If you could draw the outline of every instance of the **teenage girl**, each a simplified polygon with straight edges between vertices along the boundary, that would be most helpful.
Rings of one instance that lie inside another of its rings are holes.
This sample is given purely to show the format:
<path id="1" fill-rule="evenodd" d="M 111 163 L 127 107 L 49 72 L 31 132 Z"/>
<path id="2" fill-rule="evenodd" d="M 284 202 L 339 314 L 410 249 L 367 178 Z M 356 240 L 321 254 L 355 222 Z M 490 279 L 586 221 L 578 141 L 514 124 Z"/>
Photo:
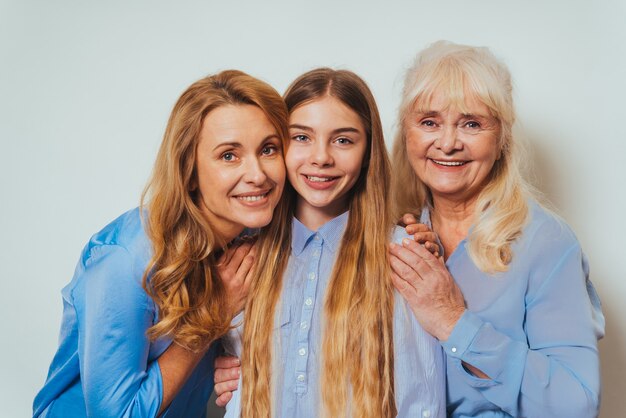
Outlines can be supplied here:
<path id="1" fill-rule="evenodd" d="M 441 350 L 435 340 L 420 327 L 403 299 L 394 293 L 387 253 L 390 240 L 398 242 L 408 238 L 403 229 L 394 228 L 391 213 L 390 168 L 377 107 L 368 86 L 355 73 L 322 68 L 306 73 L 293 82 L 284 96 L 289 112 L 289 140 L 285 160 L 290 186 L 286 186 L 287 206 L 284 212 L 277 211 L 270 228 L 260 235 L 256 271 L 245 312 L 243 339 L 241 402 L 238 393 L 229 406 L 229 416 L 253 417 L 404 417 L 445 417 L 445 373 Z M 218 394 L 232 388 L 232 379 L 224 378 Z M 431 233 L 418 234 L 419 242 L 436 241 Z"/>

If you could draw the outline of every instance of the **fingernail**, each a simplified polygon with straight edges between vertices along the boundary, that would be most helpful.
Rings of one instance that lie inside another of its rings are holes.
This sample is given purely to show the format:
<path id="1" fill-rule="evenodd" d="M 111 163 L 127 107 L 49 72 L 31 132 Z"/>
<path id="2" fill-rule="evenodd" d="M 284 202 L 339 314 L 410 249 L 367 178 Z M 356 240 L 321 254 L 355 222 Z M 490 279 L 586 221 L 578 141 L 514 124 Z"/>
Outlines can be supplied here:
<path id="1" fill-rule="evenodd" d="M 403 245 L 405 246 L 409 246 L 410 244 L 410 240 L 408 238 L 404 238 L 402 241 Z"/>
<path id="2" fill-rule="evenodd" d="M 392 249 L 394 249 L 398 247 L 398 245 L 392 242 L 392 243 L 389 244 L 389 248 Z"/>

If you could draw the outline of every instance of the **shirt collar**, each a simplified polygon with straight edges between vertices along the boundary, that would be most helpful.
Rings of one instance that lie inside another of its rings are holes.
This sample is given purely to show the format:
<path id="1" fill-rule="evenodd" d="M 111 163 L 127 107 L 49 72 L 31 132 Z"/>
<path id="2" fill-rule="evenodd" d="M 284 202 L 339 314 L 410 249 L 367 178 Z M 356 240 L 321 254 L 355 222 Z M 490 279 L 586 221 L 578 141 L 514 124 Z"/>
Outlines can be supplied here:
<path id="1" fill-rule="evenodd" d="M 323 245 L 327 246 L 331 252 L 335 252 L 339 246 L 348 221 L 349 212 L 347 211 L 329 221 L 316 231 L 311 231 L 298 220 L 294 216 L 292 223 L 292 250 L 296 256 L 300 255 L 317 234 L 323 241 Z"/>

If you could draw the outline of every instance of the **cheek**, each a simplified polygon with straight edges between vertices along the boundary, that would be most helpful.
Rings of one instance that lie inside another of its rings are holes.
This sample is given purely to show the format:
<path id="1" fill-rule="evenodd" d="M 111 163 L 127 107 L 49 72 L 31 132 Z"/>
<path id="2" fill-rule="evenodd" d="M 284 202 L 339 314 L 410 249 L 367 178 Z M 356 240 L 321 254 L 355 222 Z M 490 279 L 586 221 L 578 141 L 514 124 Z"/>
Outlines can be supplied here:
<path id="1" fill-rule="evenodd" d="M 291 146 L 286 153 L 285 157 L 284 162 L 286 169 L 287 176 L 291 181 L 297 176 L 296 172 L 298 168 L 302 165 L 305 157 L 304 152 L 296 146 Z"/>
<path id="2" fill-rule="evenodd" d="M 285 165 L 285 161 L 281 158 L 276 158 L 269 161 L 264 164 L 264 170 L 266 175 L 275 183 L 281 186 L 284 184 L 286 173 Z"/>
<path id="3" fill-rule="evenodd" d="M 420 162 L 424 162 L 427 151 L 430 143 L 419 136 L 415 135 L 407 135 L 406 142 L 406 149 L 407 157 L 410 163 L 415 168 Z"/>

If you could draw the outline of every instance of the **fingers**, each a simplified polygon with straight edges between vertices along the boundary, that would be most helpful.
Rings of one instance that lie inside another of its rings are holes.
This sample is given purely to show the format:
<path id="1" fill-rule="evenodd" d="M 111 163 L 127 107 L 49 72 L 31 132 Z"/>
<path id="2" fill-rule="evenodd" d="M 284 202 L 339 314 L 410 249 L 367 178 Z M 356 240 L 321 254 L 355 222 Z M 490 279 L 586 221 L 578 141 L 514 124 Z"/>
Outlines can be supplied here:
<path id="1" fill-rule="evenodd" d="M 414 288 L 419 284 L 416 283 L 422 279 L 420 277 L 411 265 L 417 257 L 408 250 L 401 247 L 401 246 L 392 243 L 390 246 L 390 253 L 389 260 L 392 271 L 392 274 L 396 274 L 401 281 L 397 286 L 399 291 L 402 291 L 404 287 L 403 283 L 406 283 L 406 285 Z"/>
<path id="2" fill-rule="evenodd" d="M 425 224 L 418 223 L 414 218 L 414 222 L 408 223 L 405 229 L 409 235 L 415 234 L 421 232 L 432 232 L 430 228 Z"/>
<path id="3" fill-rule="evenodd" d="M 438 269 L 442 266 L 438 261 L 437 257 L 421 245 L 410 239 L 405 238 L 402 242 L 402 247 L 410 252 L 419 259 L 421 263 L 411 264 L 410 265 L 415 268 L 419 275 L 420 271 L 417 267 L 421 265 L 423 269 L 424 263 L 432 269 Z"/>
<path id="4" fill-rule="evenodd" d="M 214 386 L 214 390 L 217 396 L 221 396 L 227 393 L 232 392 L 238 389 L 238 387 L 239 379 L 235 379 L 227 381 L 223 382 L 217 383 Z"/>
<path id="5" fill-rule="evenodd" d="M 219 395 L 224 392 L 224 390 L 217 392 L 217 386 L 219 385 L 227 390 L 232 390 L 237 388 L 237 384 L 240 374 L 240 367 L 236 366 L 236 367 L 216 369 L 214 375 L 214 380 L 216 389 L 216 393 Z M 234 381 L 234 387 L 232 387 L 233 383 Z"/>
<path id="6" fill-rule="evenodd" d="M 246 242 L 237 247 L 232 256 L 228 264 L 232 266 L 235 270 L 239 270 L 238 269 L 244 259 L 248 254 L 252 247 L 252 243 Z"/>
<path id="7" fill-rule="evenodd" d="M 416 215 L 409 213 L 407 213 L 402 216 L 401 221 L 405 225 L 417 224 L 418 222 Z"/>
<path id="8" fill-rule="evenodd" d="M 232 392 L 229 391 L 229 392 L 222 393 L 224 394 L 218 396 L 216 400 L 216 405 L 219 407 L 224 408 L 232 398 L 233 396 Z"/>
<path id="9" fill-rule="evenodd" d="M 219 369 L 226 369 L 240 366 L 240 360 L 238 357 L 232 356 L 220 356 L 215 359 L 214 363 L 214 367 L 216 370 Z"/>

